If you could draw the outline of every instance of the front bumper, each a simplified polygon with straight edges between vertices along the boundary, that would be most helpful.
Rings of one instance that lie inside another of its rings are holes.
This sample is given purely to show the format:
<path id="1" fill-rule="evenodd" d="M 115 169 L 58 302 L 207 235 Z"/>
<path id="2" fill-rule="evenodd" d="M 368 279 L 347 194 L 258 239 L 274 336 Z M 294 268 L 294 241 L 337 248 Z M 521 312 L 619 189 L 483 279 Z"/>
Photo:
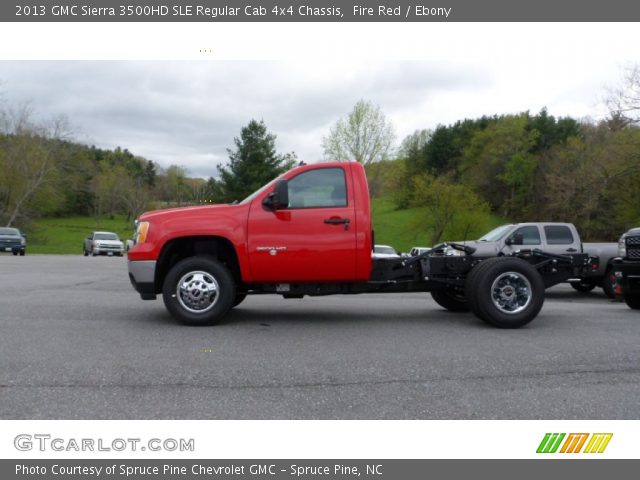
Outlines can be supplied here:
<path id="1" fill-rule="evenodd" d="M 25 246 L 14 246 L 2 245 L 4 246 L 0 246 L 0 252 L 10 252 L 15 254 L 18 253 L 24 253 L 25 251 Z"/>
<path id="2" fill-rule="evenodd" d="M 109 254 L 113 255 L 122 256 L 124 253 L 124 249 L 119 247 L 94 247 L 92 251 L 93 255 L 109 255 Z"/>
<path id="3" fill-rule="evenodd" d="M 152 300 L 156 298 L 155 281 L 155 277 L 156 261 L 138 261 L 128 260 L 128 268 L 129 278 L 134 289 L 139 292 L 140 295 L 143 300 Z"/>

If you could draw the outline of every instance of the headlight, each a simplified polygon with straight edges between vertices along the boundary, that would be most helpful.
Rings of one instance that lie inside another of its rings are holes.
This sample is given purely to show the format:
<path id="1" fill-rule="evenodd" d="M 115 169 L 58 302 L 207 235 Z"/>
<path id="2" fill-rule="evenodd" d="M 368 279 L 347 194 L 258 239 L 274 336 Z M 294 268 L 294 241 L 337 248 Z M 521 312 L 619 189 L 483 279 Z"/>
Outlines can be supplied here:
<path id="1" fill-rule="evenodd" d="M 149 222 L 138 222 L 136 229 L 135 242 L 136 244 L 140 243 L 144 243 L 146 240 L 149 228 Z"/>
<path id="2" fill-rule="evenodd" d="M 618 256 L 623 258 L 626 257 L 626 242 L 624 234 L 619 240 L 618 245 Z"/>

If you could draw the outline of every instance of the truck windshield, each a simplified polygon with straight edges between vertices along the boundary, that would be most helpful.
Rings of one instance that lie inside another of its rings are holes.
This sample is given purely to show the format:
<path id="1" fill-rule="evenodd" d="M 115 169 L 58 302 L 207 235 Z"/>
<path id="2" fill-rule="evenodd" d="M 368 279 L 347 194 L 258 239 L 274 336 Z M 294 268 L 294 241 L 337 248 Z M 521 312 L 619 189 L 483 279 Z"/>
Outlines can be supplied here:
<path id="1" fill-rule="evenodd" d="M 279 176 L 257 190 L 240 202 L 240 204 L 245 204 L 249 203 L 262 192 L 264 191 L 273 185 L 281 176 Z"/>
<path id="2" fill-rule="evenodd" d="M 510 230 L 513 225 L 509 224 L 507 225 L 503 225 L 492 230 L 480 238 L 479 241 L 494 242 L 499 240 L 507 234 Z"/>
<path id="3" fill-rule="evenodd" d="M 117 235 L 113 233 L 96 233 L 94 236 L 94 240 L 119 240 L 119 239 Z"/>
<path id="4" fill-rule="evenodd" d="M 0 228 L 0 235 L 17 236 L 19 235 L 19 231 L 17 229 L 11 228 Z"/>

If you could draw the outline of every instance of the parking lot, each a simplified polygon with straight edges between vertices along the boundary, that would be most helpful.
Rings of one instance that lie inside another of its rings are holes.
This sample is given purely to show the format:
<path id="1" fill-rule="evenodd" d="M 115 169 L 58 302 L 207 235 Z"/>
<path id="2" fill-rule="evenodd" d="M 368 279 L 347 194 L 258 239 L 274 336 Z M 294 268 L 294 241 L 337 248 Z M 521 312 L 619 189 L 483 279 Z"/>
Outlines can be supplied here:
<path id="1" fill-rule="evenodd" d="M 600 290 L 580 295 L 565 284 L 549 290 L 543 312 L 530 324 L 521 330 L 500 330 L 488 327 L 472 315 L 445 312 L 426 294 L 340 296 L 287 300 L 274 296 L 250 297 L 215 327 L 186 327 L 175 323 L 165 310 L 161 299 L 145 303 L 130 286 L 124 258 L 28 255 L 24 257 L 0 256 L 0 418 L 5 419 L 550 419 L 640 419 L 640 313 L 606 299 Z"/>

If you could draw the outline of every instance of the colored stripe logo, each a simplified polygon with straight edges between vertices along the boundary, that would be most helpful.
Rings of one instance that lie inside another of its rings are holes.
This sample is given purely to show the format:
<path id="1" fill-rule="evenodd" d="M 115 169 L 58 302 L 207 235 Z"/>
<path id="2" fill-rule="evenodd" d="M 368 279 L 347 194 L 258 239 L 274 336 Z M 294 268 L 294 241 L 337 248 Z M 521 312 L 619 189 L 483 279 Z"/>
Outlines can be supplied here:
<path id="1" fill-rule="evenodd" d="M 546 433 L 536 451 L 536 453 L 548 453 L 552 454 L 557 453 L 603 453 L 607 447 L 613 435 L 612 433 L 571 433 L 567 435 L 566 433 Z"/>

